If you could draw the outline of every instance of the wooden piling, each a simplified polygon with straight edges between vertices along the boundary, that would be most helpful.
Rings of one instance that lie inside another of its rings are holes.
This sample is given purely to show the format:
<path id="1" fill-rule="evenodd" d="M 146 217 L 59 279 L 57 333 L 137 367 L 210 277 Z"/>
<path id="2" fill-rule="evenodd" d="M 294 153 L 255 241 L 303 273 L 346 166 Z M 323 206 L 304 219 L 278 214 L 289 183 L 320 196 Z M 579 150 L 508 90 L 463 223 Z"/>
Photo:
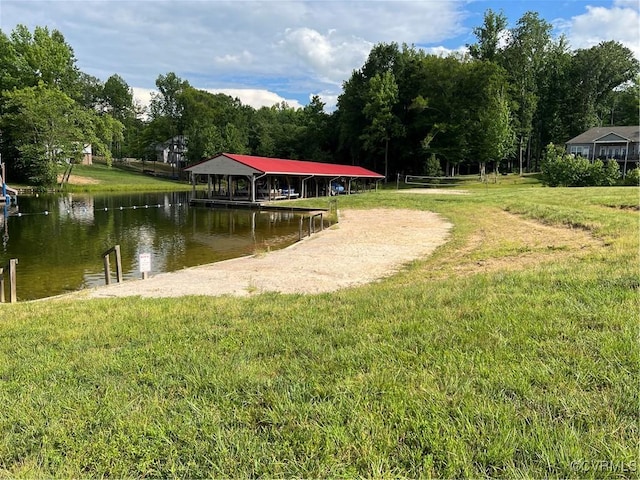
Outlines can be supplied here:
<path id="1" fill-rule="evenodd" d="M 16 267 L 18 263 L 18 259 L 10 259 L 9 266 L 10 288 L 10 303 L 14 303 L 17 302 L 17 286 Z"/>

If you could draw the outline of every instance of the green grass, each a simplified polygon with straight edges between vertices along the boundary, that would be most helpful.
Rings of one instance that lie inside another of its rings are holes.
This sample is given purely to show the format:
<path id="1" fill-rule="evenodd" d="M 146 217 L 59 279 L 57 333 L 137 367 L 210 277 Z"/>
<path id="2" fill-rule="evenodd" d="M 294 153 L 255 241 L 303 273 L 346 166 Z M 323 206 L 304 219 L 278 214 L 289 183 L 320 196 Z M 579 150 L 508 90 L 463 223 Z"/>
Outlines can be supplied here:
<path id="1" fill-rule="evenodd" d="M 423 209 L 439 212 L 455 224 L 451 240 L 428 258 L 417 260 L 392 277 L 367 286 L 321 295 L 259 295 L 249 298 L 62 300 L 4 305 L 0 335 L 0 475 L 10 477 L 378 477 L 629 478 L 638 476 L 638 328 L 639 296 L 638 188 L 553 189 L 511 185 L 477 190 L 470 196 L 414 195 L 388 191 L 338 198 L 342 210 L 378 207 Z M 588 248 L 551 248 L 526 245 L 527 237 L 513 234 L 521 219 L 574 228 L 575 235 L 588 233 L 595 238 Z M 492 270 L 477 267 L 478 260 L 496 263 Z M 480 234 L 484 241 L 474 249 L 469 248 Z"/>
<path id="2" fill-rule="evenodd" d="M 94 161 L 93 165 L 73 165 L 72 176 L 78 176 L 88 179 L 92 183 L 76 184 L 65 184 L 64 190 L 74 192 L 93 192 L 108 191 L 112 192 L 125 191 L 163 191 L 190 190 L 192 186 L 186 181 L 179 181 L 164 177 L 147 175 L 142 173 L 142 165 L 139 161 L 134 165 L 128 165 L 116 163 L 109 168 L 104 162 Z M 168 176 L 172 171 L 165 165 L 153 165 L 147 161 L 146 169 Z"/>

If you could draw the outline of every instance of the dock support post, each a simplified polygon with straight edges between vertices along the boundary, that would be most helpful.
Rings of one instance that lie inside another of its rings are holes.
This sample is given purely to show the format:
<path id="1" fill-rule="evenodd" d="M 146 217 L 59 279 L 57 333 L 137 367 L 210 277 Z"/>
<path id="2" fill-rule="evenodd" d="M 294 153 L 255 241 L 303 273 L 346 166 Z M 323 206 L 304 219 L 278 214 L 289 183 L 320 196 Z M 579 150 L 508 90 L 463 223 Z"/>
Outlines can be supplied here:
<path id="1" fill-rule="evenodd" d="M 116 274 L 117 280 L 119 283 L 123 281 L 123 276 L 122 272 L 121 259 L 120 245 L 116 245 L 114 248 L 116 257 Z"/>
<path id="2" fill-rule="evenodd" d="M 104 270 L 105 274 L 105 282 L 106 286 L 111 284 L 110 265 L 109 252 L 105 252 L 107 253 L 103 255 Z"/>
<path id="3" fill-rule="evenodd" d="M 16 283 L 17 283 L 16 272 L 16 266 L 19 260 L 15 259 L 10 259 L 9 267 L 10 287 L 10 303 L 14 303 L 17 302 Z"/>

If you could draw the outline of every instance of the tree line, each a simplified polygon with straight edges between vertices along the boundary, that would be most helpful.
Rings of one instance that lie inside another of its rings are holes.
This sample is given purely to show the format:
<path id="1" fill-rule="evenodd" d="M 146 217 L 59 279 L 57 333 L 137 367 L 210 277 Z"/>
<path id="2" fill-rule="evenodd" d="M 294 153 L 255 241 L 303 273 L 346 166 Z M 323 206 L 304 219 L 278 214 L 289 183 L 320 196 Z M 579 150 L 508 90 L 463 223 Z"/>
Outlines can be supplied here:
<path id="1" fill-rule="evenodd" d="M 533 12 L 527 12 L 509 30 L 506 16 L 487 9 L 483 24 L 473 30 L 477 42 L 467 46 L 467 53 L 438 57 L 413 46 L 383 43 L 374 46 L 364 64 L 345 81 L 334 112 L 326 113 L 325 105 L 317 95 L 303 108 L 293 108 L 285 103 L 255 109 L 230 96 L 198 90 L 171 71 L 156 78 L 156 91 L 147 110 L 135 103 L 131 87 L 116 73 L 104 81 L 79 71 L 73 51 L 59 31 L 37 26 L 32 33 L 21 24 L 8 35 L 0 31 L 0 152 L 12 178 L 43 186 L 54 185 L 59 164 L 79 161 L 86 144 L 108 160 L 132 157 L 154 161 L 156 145 L 180 134 L 188 139 L 187 161 L 191 164 L 221 151 L 265 156 L 360 165 L 385 174 L 446 175 L 483 171 L 488 165 L 503 171 L 537 171 L 547 144 L 560 144 L 594 125 L 637 125 L 640 102 L 639 63 L 630 50 L 617 42 L 607 41 L 587 49 L 570 50 L 565 38 L 551 36 L 552 26 Z"/>

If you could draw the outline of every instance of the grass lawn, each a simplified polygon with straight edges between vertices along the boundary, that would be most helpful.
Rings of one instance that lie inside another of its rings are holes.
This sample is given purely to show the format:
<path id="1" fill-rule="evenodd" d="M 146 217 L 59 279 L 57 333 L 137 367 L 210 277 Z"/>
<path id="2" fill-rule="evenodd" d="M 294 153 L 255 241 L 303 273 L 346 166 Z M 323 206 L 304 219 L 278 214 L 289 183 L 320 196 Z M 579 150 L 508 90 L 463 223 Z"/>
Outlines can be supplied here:
<path id="1" fill-rule="evenodd" d="M 379 477 L 630 478 L 638 476 L 639 346 L 639 190 L 631 187 L 555 189 L 511 182 L 474 189 L 470 195 L 419 195 L 388 190 L 339 198 L 341 210 L 386 206 L 437 211 L 455 224 L 452 239 L 431 257 L 415 261 L 394 276 L 371 285 L 323 295 L 258 295 L 248 298 L 57 300 L 0 306 L 0 475 L 10 477 Z M 529 229 L 541 224 L 566 227 L 561 247 L 552 237 L 531 241 Z"/>
<path id="2" fill-rule="evenodd" d="M 127 164 L 115 163 L 109 168 L 105 163 L 95 159 L 93 165 L 73 165 L 70 182 L 64 185 L 64 190 L 70 192 L 118 192 L 141 191 L 184 191 L 192 188 L 187 180 L 174 180 L 170 178 L 172 172 L 170 166 L 148 162 L 144 165 L 140 162 L 134 162 Z M 9 181 L 10 186 L 29 189 L 30 185 L 24 185 Z M 143 174 L 143 170 L 148 170 L 158 175 Z M 61 167 L 59 173 L 59 182 L 65 169 Z"/>

